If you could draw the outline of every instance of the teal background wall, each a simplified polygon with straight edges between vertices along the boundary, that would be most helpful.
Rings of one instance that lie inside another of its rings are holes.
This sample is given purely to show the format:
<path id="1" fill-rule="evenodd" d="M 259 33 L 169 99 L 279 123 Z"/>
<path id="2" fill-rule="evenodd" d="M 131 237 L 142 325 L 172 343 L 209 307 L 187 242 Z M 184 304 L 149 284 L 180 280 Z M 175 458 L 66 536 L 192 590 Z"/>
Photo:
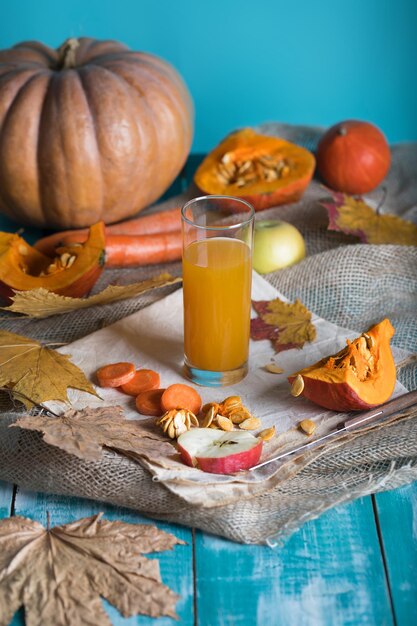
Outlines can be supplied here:
<path id="1" fill-rule="evenodd" d="M 88 36 L 117 39 L 136 49 L 149 51 L 167 59 L 181 72 L 193 96 L 196 109 L 196 127 L 193 152 L 204 152 L 210 149 L 228 132 L 238 127 L 274 120 L 285 122 L 326 126 L 346 118 L 366 119 L 379 125 L 391 142 L 417 139 L 417 0 L 296 0 L 107 0 L 71 0 L 67 2 L 40 0 L 1 0 L 0 47 L 6 47 L 25 39 L 37 39 L 56 47 L 68 36 Z"/>

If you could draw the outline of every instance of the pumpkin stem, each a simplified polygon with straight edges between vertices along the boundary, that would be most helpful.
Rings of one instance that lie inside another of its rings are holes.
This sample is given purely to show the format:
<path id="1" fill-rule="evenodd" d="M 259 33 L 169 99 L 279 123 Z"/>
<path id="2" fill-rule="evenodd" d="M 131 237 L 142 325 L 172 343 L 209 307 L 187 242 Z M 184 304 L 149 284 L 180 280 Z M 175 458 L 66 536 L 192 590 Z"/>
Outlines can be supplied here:
<path id="1" fill-rule="evenodd" d="M 69 38 L 62 44 L 58 50 L 58 54 L 57 69 L 67 69 L 72 68 L 76 66 L 76 51 L 80 44 L 79 40 L 76 38 Z"/>
<path id="2" fill-rule="evenodd" d="M 341 125 L 338 129 L 338 134 L 342 136 L 345 136 L 347 134 L 347 130 L 345 126 L 343 125 Z"/>

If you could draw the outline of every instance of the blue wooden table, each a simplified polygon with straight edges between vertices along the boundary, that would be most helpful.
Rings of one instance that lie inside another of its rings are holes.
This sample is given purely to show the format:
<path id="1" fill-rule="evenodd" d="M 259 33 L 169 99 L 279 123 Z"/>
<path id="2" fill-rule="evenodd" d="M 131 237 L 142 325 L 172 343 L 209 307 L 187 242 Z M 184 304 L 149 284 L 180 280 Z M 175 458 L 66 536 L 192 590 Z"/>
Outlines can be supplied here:
<path id="1" fill-rule="evenodd" d="M 158 526 L 184 540 L 186 544 L 159 555 L 163 581 L 181 596 L 177 609 L 182 626 L 417 626 L 417 482 L 401 489 L 363 498 L 336 508 L 307 523 L 282 546 L 274 549 L 260 546 L 245 546 L 175 525 L 156 522 Z M 80 499 L 31 493 L 0 482 L 0 519 L 12 515 L 22 515 L 46 524 L 46 511 L 50 514 L 52 525 L 65 523 L 103 511 L 108 519 L 150 524 L 148 519 L 129 510 Z M 104 603 L 114 625 L 142 625 L 173 626 L 176 622 L 169 618 L 154 619 L 142 617 L 123 619 L 114 608 Z M 177 193 L 186 183 L 196 163 L 192 161 L 170 192 Z M 13 619 L 12 626 L 23 626 L 24 618 L 22 610 Z M 14 225 L 2 219 L 0 226 L 2 230 L 13 230 Z"/>

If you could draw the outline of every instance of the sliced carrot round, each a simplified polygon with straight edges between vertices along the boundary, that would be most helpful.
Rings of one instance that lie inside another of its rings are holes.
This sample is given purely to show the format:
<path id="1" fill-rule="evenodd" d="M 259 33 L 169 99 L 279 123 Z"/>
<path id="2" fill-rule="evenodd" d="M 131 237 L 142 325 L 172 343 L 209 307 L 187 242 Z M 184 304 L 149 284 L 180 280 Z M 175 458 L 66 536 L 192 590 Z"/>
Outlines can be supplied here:
<path id="1" fill-rule="evenodd" d="M 97 370 L 96 374 L 100 387 L 118 387 L 126 383 L 134 377 L 135 373 L 135 367 L 133 363 L 125 362 L 119 362 L 117 363 L 109 364 L 102 367 Z"/>
<path id="2" fill-rule="evenodd" d="M 135 401 L 138 412 L 143 415 L 157 416 L 161 416 L 163 412 L 161 408 L 161 398 L 165 390 L 166 389 L 153 389 L 141 393 L 137 396 Z"/>
<path id="3" fill-rule="evenodd" d="M 121 386 L 123 392 L 129 395 L 136 396 L 145 391 L 159 388 L 160 384 L 160 375 L 155 371 L 148 369 L 139 369 L 129 381 Z"/>
<path id="4" fill-rule="evenodd" d="M 184 384 L 177 383 L 170 386 L 166 389 L 161 398 L 161 407 L 164 412 L 174 409 L 187 409 L 196 414 L 200 411 L 202 404 L 201 398 L 198 392 L 191 386 Z"/>

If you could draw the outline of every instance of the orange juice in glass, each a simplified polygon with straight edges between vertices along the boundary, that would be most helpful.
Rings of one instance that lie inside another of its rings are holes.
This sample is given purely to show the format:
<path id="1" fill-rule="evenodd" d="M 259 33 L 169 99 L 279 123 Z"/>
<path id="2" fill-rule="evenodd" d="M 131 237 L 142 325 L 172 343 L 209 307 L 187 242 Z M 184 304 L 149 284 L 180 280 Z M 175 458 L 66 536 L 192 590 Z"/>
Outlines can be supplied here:
<path id="1" fill-rule="evenodd" d="M 184 342 L 185 372 L 188 378 L 201 385 L 214 386 L 233 384 L 246 376 L 249 344 L 251 296 L 252 250 L 254 209 L 247 203 L 239 199 L 225 196 L 209 196 L 195 199 L 186 204 L 182 211 L 183 245 Z"/>

